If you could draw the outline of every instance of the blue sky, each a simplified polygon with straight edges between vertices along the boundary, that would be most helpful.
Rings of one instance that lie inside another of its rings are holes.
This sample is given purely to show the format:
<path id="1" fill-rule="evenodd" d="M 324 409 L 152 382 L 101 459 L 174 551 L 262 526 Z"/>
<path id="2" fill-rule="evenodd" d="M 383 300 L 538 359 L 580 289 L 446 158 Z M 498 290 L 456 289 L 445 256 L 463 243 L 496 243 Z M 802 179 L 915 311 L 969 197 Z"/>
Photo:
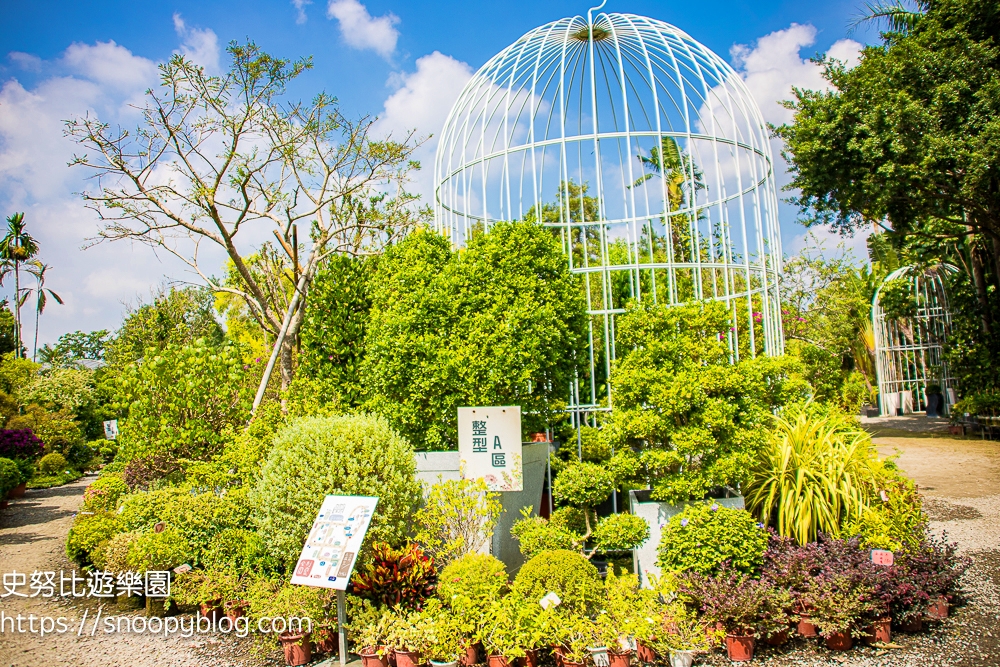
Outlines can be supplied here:
<path id="1" fill-rule="evenodd" d="M 92 110 L 104 117 L 128 119 L 128 108 L 155 79 L 155 64 L 179 50 L 212 69 L 225 66 L 224 44 L 250 37 L 266 50 L 284 57 L 313 56 L 315 68 L 299 80 L 291 93 L 308 97 L 322 88 L 338 97 L 347 112 L 379 114 L 382 129 L 394 130 L 415 124 L 422 133 L 435 133 L 466 78 L 497 52 L 534 27 L 565 16 L 587 13 L 589 2 L 404 2 L 400 0 L 335 0 L 255 2 L 70 2 L 7 0 L 0 5 L 0 176 L 0 213 L 25 210 L 28 223 L 42 243 L 44 260 L 53 265 L 48 283 L 66 299 L 66 306 L 50 305 L 42 319 L 40 339 L 49 342 L 68 330 L 117 327 L 124 302 L 137 300 L 166 279 L 183 278 L 180 266 L 145 249 L 122 245 L 80 249 L 97 228 L 94 217 L 72 194 L 83 187 L 82 175 L 64 167 L 74 147 L 61 135 L 61 119 Z M 674 24 L 734 64 L 754 94 L 767 120 L 780 123 L 785 117 L 775 101 L 786 98 L 791 85 L 823 85 L 809 56 L 829 51 L 850 62 L 862 43 L 878 37 L 868 30 L 848 35 L 848 24 L 861 5 L 859 0 L 820 3 L 713 1 L 694 3 L 610 0 L 603 10 L 647 15 Z M 803 229 L 794 224 L 794 209 L 784 206 L 781 222 L 786 253 L 801 249 Z M 433 140 L 420 156 L 429 167 Z"/>

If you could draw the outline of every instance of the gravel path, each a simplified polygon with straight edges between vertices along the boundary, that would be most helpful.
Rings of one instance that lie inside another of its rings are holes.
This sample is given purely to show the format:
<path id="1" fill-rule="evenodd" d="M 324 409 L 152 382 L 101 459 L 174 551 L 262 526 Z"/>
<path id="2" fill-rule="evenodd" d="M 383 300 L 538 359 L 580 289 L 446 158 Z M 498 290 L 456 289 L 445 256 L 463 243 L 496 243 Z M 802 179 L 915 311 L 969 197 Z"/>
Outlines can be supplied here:
<path id="1" fill-rule="evenodd" d="M 26 598 L 7 596 L 0 600 L 0 611 L 8 617 L 21 614 L 24 632 L 13 631 L 9 621 L 0 634 L 0 667 L 37 667 L 55 665 L 70 665 L 77 667 L 206 667 L 268 664 L 242 657 L 248 653 L 246 644 L 213 636 L 184 638 L 145 634 L 104 634 L 98 631 L 94 637 L 89 636 L 90 620 L 80 637 L 76 635 L 84 613 L 92 620 L 100 607 L 94 600 L 65 598 Z M 82 500 L 82 492 L 94 477 L 86 477 L 71 484 L 47 490 L 29 490 L 23 498 L 11 501 L 8 508 L 0 511 L 0 573 L 72 570 L 73 566 L 65 556 L 65 538 Z M 28 631 L 29 616 L 67 619 L 68 632 L 43 636 Z M 102 614 L 123 615 L 116 608 L 105 605 L 101 610 Z M 137 618 L 143 614 L 132 612 Z"/>

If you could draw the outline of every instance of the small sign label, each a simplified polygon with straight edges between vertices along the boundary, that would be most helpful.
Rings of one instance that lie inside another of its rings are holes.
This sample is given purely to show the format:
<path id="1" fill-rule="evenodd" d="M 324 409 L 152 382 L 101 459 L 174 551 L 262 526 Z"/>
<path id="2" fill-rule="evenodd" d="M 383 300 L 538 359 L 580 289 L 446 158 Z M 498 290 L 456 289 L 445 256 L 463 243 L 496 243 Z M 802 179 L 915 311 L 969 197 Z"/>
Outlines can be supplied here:
<path id="1" fill-rule="evenodd" d="M 109 420 L 103 422 L 104 431 L 106 439 L 112 440 L 116 440 L 119 432 L 118 427 L 118 420 Z"/>
<path id="2" fill-rule="evenodd" d="M 191 566 L 188 564 L 183 564 L 173 569 L 173 572 L 177 574 L 183 574 L 192 570 Z"/>
<path id="3" fill-rule="evenodd" d="M 162 533 L 165 529 L 165 524 L 161 521 L 154 525 L 154 533 L 158 533 L 156 534 Z"/>
<path id="4" fill-rule="evenodd" d="M 875 549 L 871 551 L 871 560 L 875 565 L 890 566 L 894 564 L 894 555 L 892 551 Z"/>

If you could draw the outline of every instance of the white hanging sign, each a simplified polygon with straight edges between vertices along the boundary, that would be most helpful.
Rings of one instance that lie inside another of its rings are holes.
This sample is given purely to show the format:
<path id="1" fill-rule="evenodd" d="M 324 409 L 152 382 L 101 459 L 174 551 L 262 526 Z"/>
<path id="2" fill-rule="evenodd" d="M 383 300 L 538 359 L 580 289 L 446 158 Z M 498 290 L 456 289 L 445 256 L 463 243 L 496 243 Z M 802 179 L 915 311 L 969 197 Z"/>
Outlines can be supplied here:
<path id="1" fill-rule="evenodd" d="M 116 440 L 119 432 L 118 427 L 118 420 L 109 420 L 103 422 L 104 431 L 106 439 L 111 440 Z"/>
<path id="2" fill-rule="evenodd" d="M 378 498 L 365 496 L 343 496 L 327 495 L 321 507 L 317 517 L 308 535 L 291 579 L 291 583 L 340 590 L 345 590 L 375 510 Z"/>
<path id="3" fill-rule="evenodd" d="M 498 407 L 458 407 L 459 453 L 462 479 L 483 479 L 491 491 L 523 491 L 521 418 L 519 406 L 502 406 Z"/>

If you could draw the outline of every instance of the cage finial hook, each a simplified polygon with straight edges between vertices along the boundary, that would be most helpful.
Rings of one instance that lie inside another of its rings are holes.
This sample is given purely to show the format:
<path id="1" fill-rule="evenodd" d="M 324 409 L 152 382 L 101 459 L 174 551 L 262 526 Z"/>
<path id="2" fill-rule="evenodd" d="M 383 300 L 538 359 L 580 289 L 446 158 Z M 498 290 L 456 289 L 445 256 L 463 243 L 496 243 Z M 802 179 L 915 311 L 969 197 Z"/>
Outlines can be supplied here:
<path id="1" fill-rule="evenodd" d="M 592 15 L 593 11 L 602 9 L 608 0 L 603 0 L 599 6 L 591 7 L 588 11 L 588 26 L 593 27 L 593 20 Z"/>

